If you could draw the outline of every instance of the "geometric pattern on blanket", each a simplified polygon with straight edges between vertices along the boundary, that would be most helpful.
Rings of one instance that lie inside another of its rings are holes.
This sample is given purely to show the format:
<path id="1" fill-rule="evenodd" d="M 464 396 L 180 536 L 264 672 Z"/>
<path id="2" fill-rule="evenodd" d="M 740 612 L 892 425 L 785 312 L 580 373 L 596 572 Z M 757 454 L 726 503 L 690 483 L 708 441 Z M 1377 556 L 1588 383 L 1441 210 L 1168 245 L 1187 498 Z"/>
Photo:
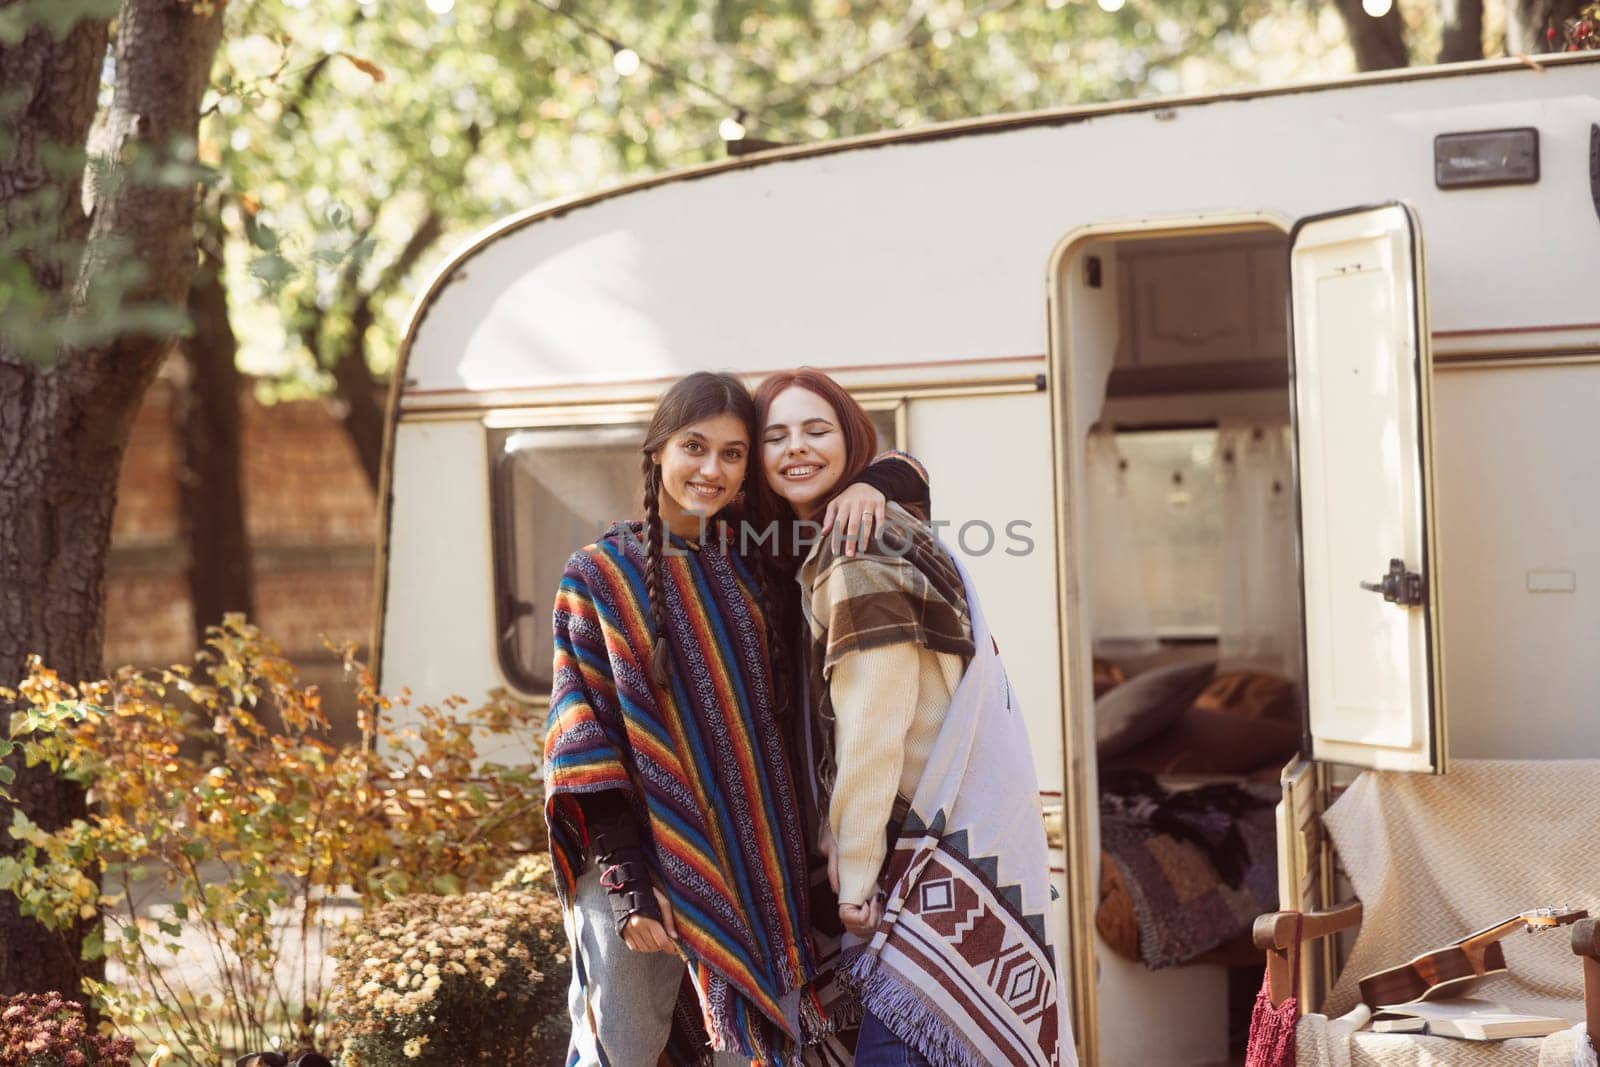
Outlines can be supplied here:
<path id="1" fill-rule="evenodd" d="M 895 977 L 917 986 L 925 1008 L 930 1000 L 945 1020 L 969 1020 L 977 1026 L 955 1028 L 959 1046 L 944 1049 L 949 1062 L 1046 1065 L 1034 1056 L 1038 1048 L 1056 1050 L 1059 1043 L 1059 995 L 1045 915 L 1024 910 L 1021 886 L 999 884 L 997 858 L 972 855 L 967 831 L 945 832 L 941 812 L 926 826 L 910 812 L 896 839 L 899 846 L 886 871 L 885 884 L 895 885 L 910 871 L 913 881 L 873 964 L 861 956 L 853 960 L 861 993 L 879 1014 L 893 1015 Z M 968 982 L 975 977 L 987 988 L 975 989 Z"/>
<path id="2" fill-rule="evenodd" d="M 1051 911 L 1050 858 L 1027 726 L 966 569 L 955 561 L 965 587 L 973 628 L 974 654 L 954 693 L 890 851 L 885 916 L 862 951 L 849 961 L 839 978 L 859 991 L 864 1007 L 939 1067 L 1047 1067 L 1077 1064 L 1069 1011 L 1047 919 Z"/>

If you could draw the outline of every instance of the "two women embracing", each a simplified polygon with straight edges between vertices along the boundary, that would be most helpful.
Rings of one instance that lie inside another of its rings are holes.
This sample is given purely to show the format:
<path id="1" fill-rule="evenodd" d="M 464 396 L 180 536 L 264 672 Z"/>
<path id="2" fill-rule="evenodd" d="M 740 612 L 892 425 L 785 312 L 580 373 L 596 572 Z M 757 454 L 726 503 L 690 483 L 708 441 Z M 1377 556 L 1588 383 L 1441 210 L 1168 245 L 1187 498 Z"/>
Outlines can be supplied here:
<path id="1" fill-rule="evenodd" d="M 929 529 L 927 476 L 909 455 L 878 452 L 872 420 L 847 391 L 823 373 L 806 369 L 769 376 L 752 396 L 732 375 L 693 373 L 664 393 L 642 443 L 642 519 L 619 523 L 570 558 L 555 600 L 554 674 L 545 763 L 551 847 L 573 955 L 571 1064 L 643 1067 L 660 1063 L 1050 1065 L 1075 1064 L 1063 979 L 1047 928 L 1052 896 L 1037 784 L 1022 714 L 966 569 Z"/>

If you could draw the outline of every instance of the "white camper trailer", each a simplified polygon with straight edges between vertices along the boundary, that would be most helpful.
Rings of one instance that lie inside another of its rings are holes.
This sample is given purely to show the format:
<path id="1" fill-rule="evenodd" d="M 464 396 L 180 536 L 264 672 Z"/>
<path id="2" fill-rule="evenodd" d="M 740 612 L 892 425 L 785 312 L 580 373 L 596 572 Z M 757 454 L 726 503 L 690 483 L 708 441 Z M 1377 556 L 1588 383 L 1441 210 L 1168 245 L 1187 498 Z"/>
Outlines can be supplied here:
<path id="1" fill-rule="evenodd" d="M 732 369 L 750 376 L 807 363 L 835 374 L 876 414 L 883 439 L 917 454 L 931 471 L 935 512 L 979 584 L 1029 722 L 1055 858 L 1077 1040 L 1085 1065 L 1226 1063 L 1228 972 L 1207 963 L 1154 971 L 1111 952 L 1095 929 L 1101 874 L 1096 666 L 1134 676 L 1193 660 L 1236 657 L 1288 680 L 1308 717 L 1290 742 L 1307 760 L 1286 774 L 1303 797 L 1330 763 L 1445 773 L 1449 757 L 1600 755 L 1600 492 L 1600 55 L 1398 72 L 1325 85 L 1008 116 L 774 151 L 660 176 L 514 216 L 479 236 L 447 262 L 417 304 L 404 341 L 391 406 L 376 647 L 383 685 L 433 699 L 506 687 L 535 702 L 548 696 L 550 601 L 565 557 L 608 520 L 635 511 L 642 422 L 662 385 L 693 369 Z M 1277 842 L 1286 904 L 1326 891 L 1328 875 L 1291 823 Z"/>

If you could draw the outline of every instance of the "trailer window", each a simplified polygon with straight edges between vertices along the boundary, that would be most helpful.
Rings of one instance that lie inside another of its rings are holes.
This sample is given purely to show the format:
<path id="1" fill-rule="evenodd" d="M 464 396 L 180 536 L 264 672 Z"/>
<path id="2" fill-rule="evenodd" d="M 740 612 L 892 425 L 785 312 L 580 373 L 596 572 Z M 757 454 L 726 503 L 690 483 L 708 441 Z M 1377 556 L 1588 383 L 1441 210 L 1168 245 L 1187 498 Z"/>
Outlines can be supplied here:
<path id="1" fill-rule="evenodd" d="M 619 426 L 491 431 L 490 437 L 495 544 L 497 649 L 503 674 L 513 688 L 528 695 L 547 695 L 550 687 L 553 596 L 571 552 L 592 541 L 612 522 L 636 516 L 640 508 L 640 453 L 645 427 L 639 423 Z"/>
<path id="2" fill-rule="evenodd" d="M 646 426 L 643 421 L 605 426 L 502 429 L 489 431 L 495 572 L 497 653 L 504 678 L 516 692 L 535 697 L 547 696 L 551 683 L 553 597 L 571 552 L 593 541 L 612 522 L 640 517 L 641 451 Z M 895 408 L 879 406 L 869 412 L 877 429 L 880 448 L 897 447 Z"/>

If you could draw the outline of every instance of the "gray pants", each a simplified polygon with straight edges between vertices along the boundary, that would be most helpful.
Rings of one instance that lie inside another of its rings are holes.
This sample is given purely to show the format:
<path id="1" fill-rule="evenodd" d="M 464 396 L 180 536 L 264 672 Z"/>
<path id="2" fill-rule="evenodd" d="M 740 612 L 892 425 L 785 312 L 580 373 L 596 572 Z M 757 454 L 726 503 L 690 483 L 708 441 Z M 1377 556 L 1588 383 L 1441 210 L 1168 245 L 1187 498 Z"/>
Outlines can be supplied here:
<path id="1" fill-rule="evenodd" d="M 574 964 L 569 1000 L 577 1067 L 654 1067 L 666 1045 L 685 965 L 677 954 L 633 952 L 616 932 L 607 892 L 601 885 L 598 867 L 594 865 L 578 879 L 574 901 L 567 918 L 567 931 Z M 748 1066 L 749 1061 L 732 1054 L 717 1053 L 718 1067 Z"/>

